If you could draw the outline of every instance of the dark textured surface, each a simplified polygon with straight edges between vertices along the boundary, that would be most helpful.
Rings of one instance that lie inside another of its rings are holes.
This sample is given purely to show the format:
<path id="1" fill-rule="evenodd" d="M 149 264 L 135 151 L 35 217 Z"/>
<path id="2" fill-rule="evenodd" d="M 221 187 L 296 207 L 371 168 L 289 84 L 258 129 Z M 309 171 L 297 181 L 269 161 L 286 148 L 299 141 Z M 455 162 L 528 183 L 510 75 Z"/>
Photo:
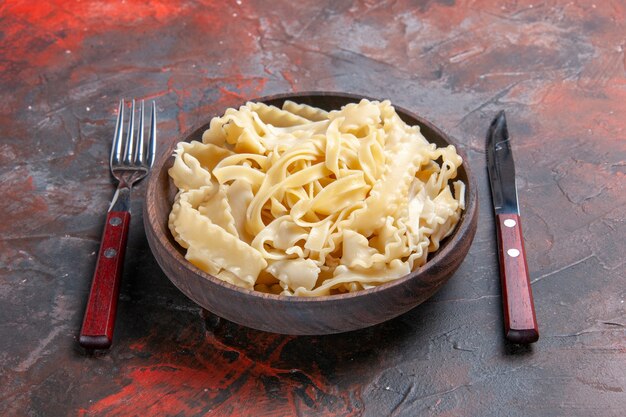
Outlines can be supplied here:
<path id="1" fill-rule="evenodd" d="M 0 414 L 10 416 L 242 415 L 467 416 L 619 416 L 626 407 L 625 261 L 626 245 L 626 4 L 622 1 L 309 1 L 295 2 L 227 1 L 145 2 L 128 0 L 123 3 L 86 1 L 6 2 L 0 3 L 0 208 Z M 469 255 L 451 281 L 431 300 L 397 319 L 363 331 L 324 337 L 289 337 L 252 331 L 204 314 L 166 279 L 150 254 L 140 219 L 143 185 L 137 188 L 113 350 L 89 357 L 76 344 L 106 209 L 113 192 L 106 162 L 119 97 L 157 99 L 160 137 L 164 144 L 208 114 L 251 97 L 296 90 L 335 90 L 386 98 L 427 118 L 461 142 L 479 182 L 481 210 L 477 235 Z M 541 334 L 539 342 L 528 349 L 503 342 L 496 247 L 484 158 L 484 137 L 489 121 L 500 108 L 506 110 L 514 148 L 527 253 Z"/>

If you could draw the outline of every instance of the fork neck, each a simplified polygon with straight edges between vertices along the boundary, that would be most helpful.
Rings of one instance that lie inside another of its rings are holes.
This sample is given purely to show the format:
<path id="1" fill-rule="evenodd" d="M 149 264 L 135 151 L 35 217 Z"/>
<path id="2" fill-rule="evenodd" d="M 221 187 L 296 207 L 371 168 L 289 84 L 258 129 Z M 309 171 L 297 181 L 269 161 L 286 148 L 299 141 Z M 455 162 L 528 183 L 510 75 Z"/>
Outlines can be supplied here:
<path id="1" fill-rule="evenodd" d="M 118 185 L 117 189 L 113 198 L 110 206 L 109 211 L 125 211 L 130 212 L 130 198 L 131 188 L 129 184 L 125 181 L 121 179 Z"/>

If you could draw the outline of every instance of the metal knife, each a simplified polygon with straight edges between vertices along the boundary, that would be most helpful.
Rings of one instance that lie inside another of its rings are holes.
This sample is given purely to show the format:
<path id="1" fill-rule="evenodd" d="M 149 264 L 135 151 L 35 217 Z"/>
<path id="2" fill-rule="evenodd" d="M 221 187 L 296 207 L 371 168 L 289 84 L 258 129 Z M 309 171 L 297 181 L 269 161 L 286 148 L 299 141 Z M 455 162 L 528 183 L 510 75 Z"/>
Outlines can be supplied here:
<path id="1" fill-rule="evenodd" d="M 516 343 L 533 343 L 537 341 L 539 336 L 521 226 L 516 183 L 514 161 L 504 111 L 500 111 L 489 127 L 487 138 L 487 163 L 496 223 L 504 316 L 505 336 L 509 341 Z"/>

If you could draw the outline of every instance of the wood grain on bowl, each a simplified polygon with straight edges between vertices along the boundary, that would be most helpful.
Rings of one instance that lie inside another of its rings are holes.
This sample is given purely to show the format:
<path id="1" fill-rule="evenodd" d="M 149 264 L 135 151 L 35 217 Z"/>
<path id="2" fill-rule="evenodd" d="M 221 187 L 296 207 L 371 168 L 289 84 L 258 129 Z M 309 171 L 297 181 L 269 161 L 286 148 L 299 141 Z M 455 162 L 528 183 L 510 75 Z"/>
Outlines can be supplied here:
<path id="1" fill-rule="evenodd" d="M 279 296 L 240 288 L 225 282 L 202 271 L 185 259 L 183 249 L 174 240 L 168 228 L 168 218 L 177 190 L 167 172 L 173 162 L 173 147 L 155 163 L 147 185 L 146 202 L 144 206 L 144 222 L 149 244 L 157 261 L 170 280 L 185 294 L 199 305 L 224 318 L 249 327 L 278 333 L 307 335 L 335 333 L 354 330 L 383 322 L 404 313 L 432 296 L 452 275 L 460 265 L 468 252 L 476 230 L 477 220 L 477 205 L 476 186 L 466 161 L 459 170 L 458 176 L 466 185 L 466 208 L 453 234 L 444 241 L 439 250 L 432 254 L 426 264 L 398 280 L 367 290 L 337 295 L 318 297 Z M 338 109 L 347 103 L 360 101 L 361 96 L 337 93 L 321 93 L 317 92 L 280 95 L 253 100 L 280 106 L 287 99 L 329 110 Z M 411 125 L 419 125 L 424 136 L 438 146 L 456 145 L 450 138 L 429 122 L 403 109 L 396 107 L 396 111 L 404 121 Z M 202 133 L 209 127 L 210 117 L 206 121 L 180 136 L 181 141 L 201 140 Z M 457 145 L 457 152 L 467 161 L 462 151 Z"/>

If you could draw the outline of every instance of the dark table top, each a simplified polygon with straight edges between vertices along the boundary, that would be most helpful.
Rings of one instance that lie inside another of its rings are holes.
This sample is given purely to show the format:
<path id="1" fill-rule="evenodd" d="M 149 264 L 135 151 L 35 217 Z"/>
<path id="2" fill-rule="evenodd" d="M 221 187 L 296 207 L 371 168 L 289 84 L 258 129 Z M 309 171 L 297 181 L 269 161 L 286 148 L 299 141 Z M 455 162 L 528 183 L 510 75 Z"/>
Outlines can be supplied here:
<path id="1" fill-rule="evenodd" d="M 626 409 L 626 262 L 626 3 L 622 1 L 344 1 L 254 1 L 112 2 L 56 0 L 47 2 L 7 1 L 0 5 L 0 212 L 0 414 L 21 416 L 234 415 L 263 416 L 404 416 L 427 415 L 464 416 L 618 416 Z M 114 190 L 107 163 L 118 99 L 125 97 L 157 100 L 161 152 L 186 128 L 247 99 L 275 93 L 309 90 L 336 90 L 388 99 L 431 120 L 460 142 L 478 179 L 480 204 L 478 232 L 468 257 L 448 284 L 423 305 L 387 323 L 351 333 L 319 337 L 297 337 L 263 333 L 220 320 L 188 300 L 164 276 L 148 248 L 141 217 L 144 184 L 136 189 L 114 344 L 110 351 L 88 356 L 76 342 L 106 211 Z M 539 342 L 527 348 L 503 341 L 501 304 L 494 224 L 485 169 L 484 138 L 489 121 L 499 109 L 506 109 L 514 149 L 526 244 L 541 335 Z"/>

